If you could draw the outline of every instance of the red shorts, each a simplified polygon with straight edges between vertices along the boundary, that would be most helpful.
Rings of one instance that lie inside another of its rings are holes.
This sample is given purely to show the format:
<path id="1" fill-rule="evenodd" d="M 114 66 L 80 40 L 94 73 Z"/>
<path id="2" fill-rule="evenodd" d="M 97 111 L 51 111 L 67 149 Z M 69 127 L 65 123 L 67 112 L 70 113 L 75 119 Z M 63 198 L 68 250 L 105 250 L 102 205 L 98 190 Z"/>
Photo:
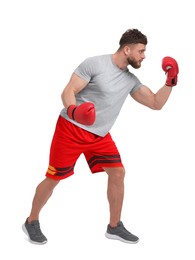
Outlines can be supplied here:
<path id="1" fill-rule="evenodd" d="M 59 116 L 51 145 L 50 152 L 49 166 L 45 177 L 51 178 L 56 180 L 60 180 L 68 177 L 74 173 L 74 167 L 79 156 L 83 153 L 85 157 L 90 169 L 92 173 L 100 172 L 104 171 L 104 167 L 123 167 L 121 160 L 120 155 L 116 146 L 109 133 L 104 137 L 98 136 L 79 127 L 66 120 L 61 116 Z"/>

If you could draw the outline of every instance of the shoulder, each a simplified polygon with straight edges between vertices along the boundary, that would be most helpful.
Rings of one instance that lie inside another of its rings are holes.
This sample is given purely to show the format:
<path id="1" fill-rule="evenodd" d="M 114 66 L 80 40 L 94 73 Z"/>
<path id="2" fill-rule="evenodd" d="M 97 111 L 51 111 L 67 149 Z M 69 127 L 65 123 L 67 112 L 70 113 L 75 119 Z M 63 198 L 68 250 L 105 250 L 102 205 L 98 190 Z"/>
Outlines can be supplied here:
<path id="1" fill-rule="evenodd" d="M 110 55 L 108 54 L 104 54 L 106 55 L 102 55 L 92 56 L 85 59 L 85 62 L 94 63 L 102 63 L 108 61 L 110 59 Z"/>
<path id="2" fill-rule="evenodd" d="M 133 84 L 137 84 L 136 85 L 141 83 L 140 79 L 133 73 L 129 71 L 129 70 L 127 67 L 126 73 L 127 77 L 133 82 L 135 83 Z"/>
<path id="3" fill-rule="evenodd" d="M 75 70 L 76 71 L 74 72 L 80 76 L 86 77 L 84 78 L 88 80 L 92 77 L 105 71 L 105 69 L 108 63 L 109 57 L 109 55 L 100 55 L 98 56 L 94 56 L 86 58 Z"/>
<path id="4" fill-rule="evenodd" d="M 97 56 L 94 56 L 86 58 L 83 64 L 85 65 L 83 66 L 89 67 L 92 71 L 96 72 L 100 72 L 104 71 L 109 64 L 110 59 L 110 55 L 101 55 Z"/>

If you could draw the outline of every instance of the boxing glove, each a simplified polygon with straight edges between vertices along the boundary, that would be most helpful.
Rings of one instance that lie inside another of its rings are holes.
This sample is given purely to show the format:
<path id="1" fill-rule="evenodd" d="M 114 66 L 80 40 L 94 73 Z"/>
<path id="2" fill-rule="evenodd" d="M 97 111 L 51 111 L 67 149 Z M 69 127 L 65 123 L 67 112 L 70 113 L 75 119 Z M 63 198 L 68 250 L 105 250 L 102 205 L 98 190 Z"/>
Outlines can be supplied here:
<path id="1" fill-rule="evenodd" d="M 70 119 L 72 119 L 81 124 L 88 125 L 93 125 L 95 120 L 96 115 L 95 110 L 94 104 L 90 102 L 86 102 L 78 106 L 74 105 L 70 105 L 67 110 L 67 115 L 68 115 Z"/>
<path id="2" fill-rule="evenodd" d="M 167 76 L 166 83 L 164 83 L 168 86 L 173 87 L 171 86 L 176 86 L 177 84 L 177 79 L 179 71 L 178 65 L 175 59 L 174 59 L 171 57 L 167 56 L 162 59 L 162 68 L 165 72 Z"/>

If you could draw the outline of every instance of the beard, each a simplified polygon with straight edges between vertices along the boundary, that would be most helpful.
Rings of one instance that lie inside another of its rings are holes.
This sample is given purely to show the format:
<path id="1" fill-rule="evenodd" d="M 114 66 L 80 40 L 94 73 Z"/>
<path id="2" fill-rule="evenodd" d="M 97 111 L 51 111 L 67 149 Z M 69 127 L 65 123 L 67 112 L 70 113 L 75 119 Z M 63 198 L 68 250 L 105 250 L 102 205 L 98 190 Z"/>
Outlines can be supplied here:
<path id="1" fill-rule="evenodd" d="M 128 57 L 127 59 L 129 66 L 130 64 L 133 68 L 137 69 L 141 67 L 141 62 L 136 61 L 135 59 L 131 58 Z"/>

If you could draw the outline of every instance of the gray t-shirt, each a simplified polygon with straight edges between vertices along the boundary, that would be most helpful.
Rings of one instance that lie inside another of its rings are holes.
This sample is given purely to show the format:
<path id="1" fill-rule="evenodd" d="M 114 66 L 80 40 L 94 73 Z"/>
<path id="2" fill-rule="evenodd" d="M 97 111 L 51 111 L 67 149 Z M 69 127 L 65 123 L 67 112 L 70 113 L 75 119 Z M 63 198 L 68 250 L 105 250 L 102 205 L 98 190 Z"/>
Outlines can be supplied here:
<path id="1" fill-rule="evenodd" d="M 105 136 L 109 132 L 113 125 L 126 99 L 129 94 L 133 94 L 142 84 L 136 76 L 130 72 L 127 68 L 123 70 L 119 68 L 113 63 L 111 54 L 107 54 L 109 55 L 104 55 L 92 57 L 86 59 L 78 66 L 74 72 L 80 77 L 88 82 L 88 85 L 81 91 L 76 95 L 76 104 L 79 105 L 85 102 L 90 102 L 94 103 L 96 111 L 96 119 L 94 124 L 90 126 L 86 126 L 78 123 L 70 119 L 67 115 L 67 109 L 63 108 L 61 112 L 61 116 L 76 125 L 88 131 L 101 136 Z"/>

